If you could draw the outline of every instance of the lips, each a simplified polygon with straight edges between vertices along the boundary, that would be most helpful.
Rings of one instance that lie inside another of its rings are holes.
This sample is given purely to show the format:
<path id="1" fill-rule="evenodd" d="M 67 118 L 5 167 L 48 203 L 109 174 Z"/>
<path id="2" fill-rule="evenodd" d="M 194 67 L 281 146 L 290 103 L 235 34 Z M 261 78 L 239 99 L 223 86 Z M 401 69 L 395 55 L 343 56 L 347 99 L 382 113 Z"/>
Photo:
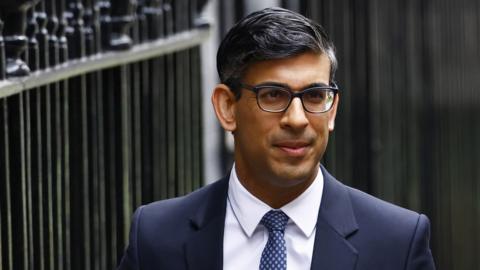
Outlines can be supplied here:
<path id="1" fill-rule="evenodd" d="M 307 152 L 310 145 L 311 144 L 305 141 L 283 141 L 281 142 L 276 143 L 273 145 L 289 156 L 295 157 L 299 157 L 304 156 Z"/>

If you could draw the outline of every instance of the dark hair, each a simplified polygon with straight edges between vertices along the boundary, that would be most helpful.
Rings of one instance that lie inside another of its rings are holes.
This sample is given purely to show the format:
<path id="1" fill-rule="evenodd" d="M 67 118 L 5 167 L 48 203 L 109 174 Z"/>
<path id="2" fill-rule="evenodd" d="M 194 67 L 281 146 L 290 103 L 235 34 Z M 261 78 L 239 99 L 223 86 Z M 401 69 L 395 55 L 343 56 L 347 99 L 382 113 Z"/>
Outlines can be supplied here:
<path id="1" fill-rule="evenodd" d="M 230 86 L 234 92 L 239 90 L 230 83 L 242 78 L 244 72 L 249 65 L 259 61 L 285 58 L 293 56 L 309 51 L 325 54 L 329 59 L 331 64 L 330 81 L 333 81 L 335 72 L 338 64 L 335 55 L 335 50 L 333 44 L 328 37 L 324 29 L 317 23 L 295 12 L 281 8 L 268 8 L 252 13 L 233 26 L 222 41 L 217 54 L 217 69 L 221 82 Z"/>

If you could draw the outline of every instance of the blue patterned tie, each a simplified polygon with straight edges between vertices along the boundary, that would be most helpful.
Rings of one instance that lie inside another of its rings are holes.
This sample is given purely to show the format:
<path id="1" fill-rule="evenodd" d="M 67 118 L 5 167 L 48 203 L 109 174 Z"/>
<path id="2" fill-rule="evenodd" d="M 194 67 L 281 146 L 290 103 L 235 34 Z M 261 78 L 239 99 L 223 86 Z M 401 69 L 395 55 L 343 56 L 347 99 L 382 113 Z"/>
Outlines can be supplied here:
<path id="1" fill-rule="evenodd" d="M 264 215 L 261 222 L 269 231 L 269 237 L 266 245 L 262 253 L 262 256 L 260 262 L 260 270 L 286 270 L 287 266 L 287 258 L 286 245 L 284 237 L 284 233 L 286 225 L 288 221 L 288 216 L 281 211 L 271 210 Z"/>

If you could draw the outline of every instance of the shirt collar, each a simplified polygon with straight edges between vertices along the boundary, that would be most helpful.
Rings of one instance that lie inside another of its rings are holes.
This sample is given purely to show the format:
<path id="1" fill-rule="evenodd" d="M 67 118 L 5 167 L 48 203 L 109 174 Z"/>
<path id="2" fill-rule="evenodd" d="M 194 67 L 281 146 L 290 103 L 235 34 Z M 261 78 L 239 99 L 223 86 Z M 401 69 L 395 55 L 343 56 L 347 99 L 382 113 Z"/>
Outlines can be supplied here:
<path id="1" fill-rule="evenodd" d="M 273 209 L 249 192 L 240 182 L 236 173 L 234 164 L 231 171 L 229 182 L 228 199 L 235 217 L 247 236 L 251 237 L 263 217 L 268 211 Z M 310 237 L 314 231 L 318 216 L 323 190 L 324 180 L 320 169 L 318 169 L 318 173 L 315 179 L 309 187 L 299 196 L 289 203 L 280 208 L 303 233 L 306 237 Z"/>

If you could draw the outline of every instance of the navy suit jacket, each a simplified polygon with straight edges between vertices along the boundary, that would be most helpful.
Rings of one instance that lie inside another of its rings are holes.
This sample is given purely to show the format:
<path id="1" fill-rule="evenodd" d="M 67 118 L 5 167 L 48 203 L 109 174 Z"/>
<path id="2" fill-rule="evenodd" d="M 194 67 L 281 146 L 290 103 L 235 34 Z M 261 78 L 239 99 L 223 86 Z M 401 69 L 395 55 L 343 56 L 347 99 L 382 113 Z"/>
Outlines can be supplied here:
<path id="1" fill-rule="evenodd" d="M 358 270 L 435 269 L 431 252 L 429 247 L 430 225 L 427 217 L 380 200 L 358 190 L 346 186 L 339 182 L 322 167 L 324 178 L 324 191 L 317 223 L 311 269 L 334 270 Z M 223 269 L 223 238 L 228 186 L 228 176 L 183 197 L 156 202 L 140 207 L 134 214 L 131 228 L 129 245 L 119 265 L 118 270 L 147 270 L 151 269 L 174 270 L 192 269 L 205 270 Z"/>

